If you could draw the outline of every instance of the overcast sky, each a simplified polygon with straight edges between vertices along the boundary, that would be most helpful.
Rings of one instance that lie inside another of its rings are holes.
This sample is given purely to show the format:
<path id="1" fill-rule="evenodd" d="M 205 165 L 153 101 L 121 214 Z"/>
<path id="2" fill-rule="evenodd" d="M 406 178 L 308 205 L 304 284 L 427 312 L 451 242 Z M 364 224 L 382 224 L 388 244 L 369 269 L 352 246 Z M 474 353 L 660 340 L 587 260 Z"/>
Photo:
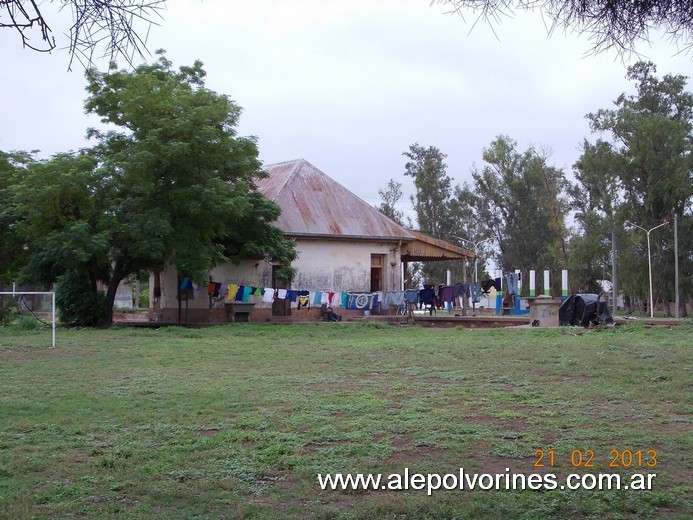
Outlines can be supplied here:
<path id="1" fill-rule="evenodd" d="M 427 0 L 360 0 L 342 1 L 310 0 L 169 0 L 159 27 L 152 28 L 147 41 L 150 52 L 163 47 L 174 66 L 187 65 L 199 58 L 206 66 L 208 88 L 229 95 L 244 109 L 238 133 L 257 136 L 261 158 L 266 164 L 299 158 L 304 158 L 374 206 L 381 202 L 378 193 L 391 178 L 403 183 L 406 193 L 412 193 L 412 180 L 403 176 L 405 158 L 401 155 L 413 143 L 440 148 L 447 155 L 448 173 L 456 184 L 471 180 L 472 165 L 482 166 L 481 151 L 502 133 L 516 140 L 522 151 L 532 145 L 553 150 L 552 163 L 569 171 L 579 155 L 582 139 L 590 136 L 585 114 L 609 107 L 621 92 L 633 90 L 625 79 L 626 67 L 638 59 L 610 53 L 593 56 L 587 36 L 557 33 L 549 37 L 540 14 L 518 14 L 491 27 L 483 22 L 474 26 L 474 13 L 464 19 Z M 3 63 L 0 85 L 0 151 L 41 149 L 41 157 L 85 146 L 85 130 L 96 121 L 84 115 L 85 81 L 78 64 L 69 72 L 66 51 L 42 54 L 22 49 L 19 40 L 7 29 L 0 30 L 0 54 Z M 657 65 L 659 75 L 678 73 L 689 75 L 693 68 L 691 52 L 677 54 L 677 48 L 667 40 L 658 40 L 637 50 Z"/>

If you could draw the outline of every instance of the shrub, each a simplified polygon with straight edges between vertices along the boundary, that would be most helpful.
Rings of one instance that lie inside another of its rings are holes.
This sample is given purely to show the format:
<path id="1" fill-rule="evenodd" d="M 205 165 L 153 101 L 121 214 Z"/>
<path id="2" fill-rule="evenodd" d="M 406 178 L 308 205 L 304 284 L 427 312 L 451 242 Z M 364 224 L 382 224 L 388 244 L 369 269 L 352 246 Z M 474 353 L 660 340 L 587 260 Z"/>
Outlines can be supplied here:
<path id="1" fill-rule="evenodd" d="M 56 294 L 56 304 L 60 311 L 60 318 L 63 323 L 75 326 L 96 326 L 104 322 L 105 314 L 105 295 L 101 292 L 94 292 L 88 280 L 76 273 L 66 273 L 58 279 Z"/>

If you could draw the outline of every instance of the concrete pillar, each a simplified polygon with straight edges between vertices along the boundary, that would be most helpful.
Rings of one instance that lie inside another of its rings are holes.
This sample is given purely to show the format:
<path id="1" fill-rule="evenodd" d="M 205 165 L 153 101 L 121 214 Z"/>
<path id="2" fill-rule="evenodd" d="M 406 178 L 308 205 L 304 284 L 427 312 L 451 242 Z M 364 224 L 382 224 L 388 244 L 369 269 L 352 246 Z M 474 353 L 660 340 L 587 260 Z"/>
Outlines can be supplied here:
<path id="1" fill-rule="evenodd" d="M 529 273 L 529 296 L 531 297 L 535 297 L 536 295 L 536 271 L 534 270 L 530 270 Z"/>
<path id="2" fill-rule="evenodd" d="M 562 298 L 564 299 L 568 297 L 569 290 L 568 287 L 568 270 L 563 269 L 565 270 L 562 270 Z"/>
<path id="3" fill-rule="evenodd" d="M 550 278 L 550 274 L 549 270 L 544 270 L 544 285 L 543 294 L 547 296 L 551 296 Z"/>

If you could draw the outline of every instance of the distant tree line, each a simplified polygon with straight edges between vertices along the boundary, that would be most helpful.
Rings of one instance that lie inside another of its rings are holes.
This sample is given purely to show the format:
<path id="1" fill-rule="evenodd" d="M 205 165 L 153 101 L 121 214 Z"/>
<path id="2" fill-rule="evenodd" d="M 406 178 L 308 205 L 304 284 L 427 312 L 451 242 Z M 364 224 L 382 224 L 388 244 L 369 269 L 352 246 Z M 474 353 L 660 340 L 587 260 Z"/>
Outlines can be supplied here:
<path id="1" fill-rule="evenodd" d="M 641 61 L 628 69 L 627 78 L 635 84 L 635 95 L 620 94 L 612 109 L 602 109 L 587 116 L 597 141 L 583 140 L 581 156 L 573 167 L 574 181 L 570 181 L 565 172 L 550 164 L 550 152 L 534 147 L 520 151 L 516 141 L 507 136 L 499 136 L 483 152 L 483 167 L 471 169 L 473 182 L 454 187 L 446 169 L 445 156 L 438 148 L 412 144 L 405 153 L 404 176 L 414 179 L 415 194 L 411 199 L 420 231 L 462 246 L 496 235 L 499 242 L 485 242 L 478 247 L 482 269 L 490 257 L 503 272 L 570 269 L 571 292 L 601 292 L 604 280 L 611 281 L 613 237 L 617 254 L 618 287 L 624 294 L 627 313 L 648 301 L 649 291 L 647 261 L 646 234 L 625 226 L 631 220 L 647 230 L 677 215 L 679 256 L 681 316 L 686 316 L 685 300 L 693 291 L 693 94 L 686 90 L 687 77 L 678 74 L 657 78 L 655 65 Z M 674 314 L 668 303 L 674 299 L 674 237 L 671 225 L 654 232 L 651 237 L 655 301 L 662 303 L 666 315 Z M 382 194 L 384 212 L 394 219 L 403 185 L 391 180 Z M 458 281 L 461 277 L 459 261 L 448 265 L 432 263 L 424 265 L 424 278 L 439 282 L 445 281 L 445 270 L 450 268 Z M 560 284 L 560 277 L 553 276 L 554 284 Z M 553 289 L 559 295 L 560 285 Z"/>

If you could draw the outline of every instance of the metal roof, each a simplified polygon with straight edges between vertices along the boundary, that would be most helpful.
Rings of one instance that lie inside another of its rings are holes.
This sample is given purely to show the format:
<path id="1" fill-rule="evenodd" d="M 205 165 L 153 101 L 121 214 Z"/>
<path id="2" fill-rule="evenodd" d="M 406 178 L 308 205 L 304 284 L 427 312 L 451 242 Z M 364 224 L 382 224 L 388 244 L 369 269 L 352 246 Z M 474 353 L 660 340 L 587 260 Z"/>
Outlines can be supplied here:
<path id="1" fill-rule="evenodd" d="M 258 180 L 256 184 L 262 195 L 280 205 L 282 212 L 276 224 L 288 236 L 294 237 L 319 238 L 323 237 L 342 238 L 376 239 L 409 242 L 415 237 L 407 230 L 397 224 L 304 159 L 299 159 L 265 166 L 264 170 L 269 174 L 266 178 Z"/>

